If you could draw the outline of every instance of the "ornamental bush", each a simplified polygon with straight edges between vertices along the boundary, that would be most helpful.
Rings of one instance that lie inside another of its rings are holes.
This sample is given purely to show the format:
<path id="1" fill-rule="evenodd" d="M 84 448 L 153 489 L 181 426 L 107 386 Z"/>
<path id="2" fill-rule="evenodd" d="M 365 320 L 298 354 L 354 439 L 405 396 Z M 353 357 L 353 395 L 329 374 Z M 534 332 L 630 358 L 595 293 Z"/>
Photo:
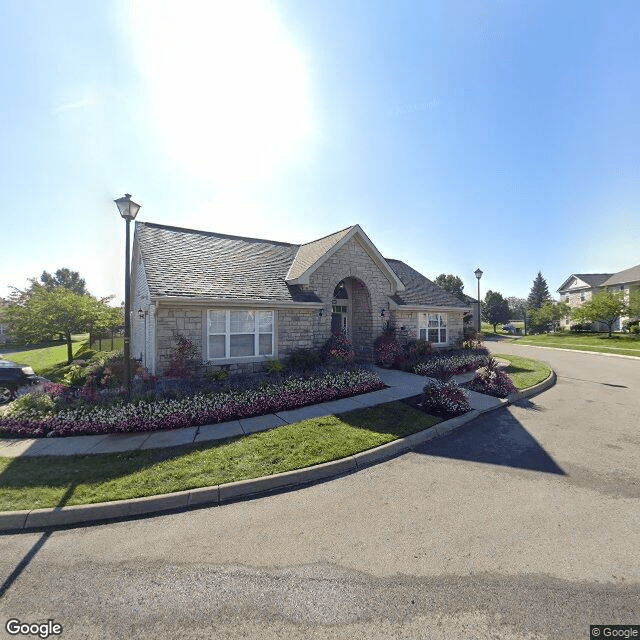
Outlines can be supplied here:
<path id="1" fill-rule="evenodd" d="M 355 358 L 355 353 L 351 342 L 348 337 L 344 332 L 339 330 L 331 332 L 332 334 L 323 347 L 321 353 L 323 362 L 338 364 L 344 364 L 352 362 Z"/>
<path id="2" fill-rule="evenodd" d="M 443 379 L 449 378 L 454 375 L 458 375 L 469 371 L 473 371 L 487 364 L 489 359 L 489 353 L 487 349 L 483 348 L 478 348 L 474 349 L 467 349 L 433 354 L 419 358 L 416 362 L 411 362 L 406 369 L 412 372 L 421 375 Z"/>
<path id="3" fill-rule="evenodd" d="M 517 389 L 506 373 L 498 368 L 497 361 L 490 357 L 488 364 L 484 367 L 478 369 L 473 380 L 469 382 L 468 387 L 474 391 L 500 398 L 506 398 L 511 394 L 517 392 Z"/>
<path id="4" fill-rule="evenodd" d="M 432 380 L 424 387 L 422 395 L 422 406 L 423 410 L 430 414 L 446 418 L 461 415 L 471 410 L 471 408 L 462 388 L 454 381 L 443 382 L 438 380 Z"/>

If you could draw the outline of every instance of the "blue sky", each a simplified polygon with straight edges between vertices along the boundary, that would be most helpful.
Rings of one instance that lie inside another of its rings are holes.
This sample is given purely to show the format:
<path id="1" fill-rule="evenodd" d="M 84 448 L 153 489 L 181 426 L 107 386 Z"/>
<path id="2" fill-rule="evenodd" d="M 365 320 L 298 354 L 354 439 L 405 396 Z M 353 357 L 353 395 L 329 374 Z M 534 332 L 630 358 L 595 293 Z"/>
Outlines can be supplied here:
<path id="1" fill-rule="evenodd" d="M 637 109 L 640 102 L 640 4 L 635 0 L 492 1 L 478 2 L 455 0 L 408 2 L 286 0 L 217 2 L 10 0 L 0 3 L 0 184 L 3 197 L 0 297 L 43 271 L 66 267 L 79 271 L 93 294 L 124 298 L 124 225 L 112 201 L 127 191 L 141 205 L 140 220 L 302 244 L 358 222 L 385 257 L 402 259 L 432 279 L 442 272 L 461 276 L 467 293 L 476 296 L 475 268 L 483 269 L 482 287 L 525 298 L 539 269 L 553 293 L 572 272 L 615 272 L 640 263 L 640 128 Z"/>

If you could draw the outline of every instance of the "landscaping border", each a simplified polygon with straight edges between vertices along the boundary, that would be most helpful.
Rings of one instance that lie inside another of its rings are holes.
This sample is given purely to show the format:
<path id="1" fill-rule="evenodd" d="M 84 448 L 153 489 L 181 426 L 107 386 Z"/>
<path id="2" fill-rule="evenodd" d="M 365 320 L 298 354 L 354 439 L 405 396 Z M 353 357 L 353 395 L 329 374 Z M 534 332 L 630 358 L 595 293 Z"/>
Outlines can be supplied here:
<path id="1" fill-rule="evenodd" d="M 527 389 L 500 400 L 500 404 L 482 411 L 473 410 L 465 414 L 437 424 L 425 430 L 357 454 L 322 464 L 263 477 L 171 493 L 132 499 L 82 505 L 8 512 L 0 512 L 0 534 L 16 533 L 53 528 L 104 523 L 110 521 L 158 515 L 223 504 L 305 486 L 355 472 L 390 459 L 408 451 L 420 444 L 449 433 L 485 413 L 538 394 L 553 386 L 557 379 L 556 372 L 552 369 L 547 379 Z"/>

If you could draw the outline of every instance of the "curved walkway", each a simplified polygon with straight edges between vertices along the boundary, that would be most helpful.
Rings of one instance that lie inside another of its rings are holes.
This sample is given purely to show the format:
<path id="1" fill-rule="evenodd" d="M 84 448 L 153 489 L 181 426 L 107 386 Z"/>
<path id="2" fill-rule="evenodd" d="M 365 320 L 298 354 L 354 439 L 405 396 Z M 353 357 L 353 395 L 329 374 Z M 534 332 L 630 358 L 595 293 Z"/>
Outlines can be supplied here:
<path id="1" fill-rule="evenodd" d="M 295 488 L 350 473 L 387 460 L 430 440 L 447 434 L 482 414 L 534 395 L 554 385 L 557 378 L 553 369 L 548 379 L 507 399 L 499 399 L 464 389 L 473 409 L 467 414 L 442 422 L 426 430 L 352 456 L 322 464 L 265 477 L 240 481 L 226 484 L 140 498 L 102 503 L 0 513 L 0 533 L 5 533 L 63 526 L 72 526 L 126 518 L 146 516 L 166 512 L 214 505 L 262 495 L 271 492 Z M 375 405 L 417 395 L 425 384 L 425 377 L 392 370 L 379 369 L 379 375 L 390 388 L 356 397 L 317 405 L 285 413 L 291 422 Z M 474 375 L 470 373 L 455 377 L 458 382 L 467 382 Z M 96 436 L 79 436 L 75 438 L 60 438 L 56 442 L 92 438 Z M 258 422 L 250 433 L 267 429 L 272 427 L 257 428 Z M 359 399 L 358 407 L 347 404 Z M 235 423 L 222 423 L 211 427 L 218 427 Z M 50 455 L 45 450 L 36 455 Z M 179 431 L 188 432 L 196 427 Z M 57 455 L 70 455 L 67 451 Z M 19 455 L 29 455 L 28 450 Z M 72 442 L 70 449 L 77 448 Z M 277 418 L 283 414 L 274 414 Z"/>

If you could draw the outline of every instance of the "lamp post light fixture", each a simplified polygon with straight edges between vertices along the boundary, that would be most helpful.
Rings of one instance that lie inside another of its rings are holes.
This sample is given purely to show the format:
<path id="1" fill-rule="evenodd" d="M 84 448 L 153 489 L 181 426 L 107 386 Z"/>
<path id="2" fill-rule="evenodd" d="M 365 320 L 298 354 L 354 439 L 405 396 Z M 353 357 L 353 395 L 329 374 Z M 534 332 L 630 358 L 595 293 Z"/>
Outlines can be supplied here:
<path id="1" fill-rule="evenodd" d="M 119 198 L 114 201 L 118 208 L 121 217 L 125 219 L 126 223 L 125 276 L 125 305 L 124 316 L 125 314 L 124 343 L 125 385 L 128 394 L 131 388 L 131 369 L 130 340 L 131 334 L 130 311 L 130 222 L 134 220 L 141 206 L 131 200 L 131 194 L 125 194 L 124 197 Z"/>
<path id="2" fill-rule="evenodd" d="M 481 332 L 481 320 L 480 297 L 480 280 L 483 274 L 482 270 L 478 268 L 474 273 L 478 281 L 478 297 L 477 295 L 478 301 L 478 332 Z"/>

